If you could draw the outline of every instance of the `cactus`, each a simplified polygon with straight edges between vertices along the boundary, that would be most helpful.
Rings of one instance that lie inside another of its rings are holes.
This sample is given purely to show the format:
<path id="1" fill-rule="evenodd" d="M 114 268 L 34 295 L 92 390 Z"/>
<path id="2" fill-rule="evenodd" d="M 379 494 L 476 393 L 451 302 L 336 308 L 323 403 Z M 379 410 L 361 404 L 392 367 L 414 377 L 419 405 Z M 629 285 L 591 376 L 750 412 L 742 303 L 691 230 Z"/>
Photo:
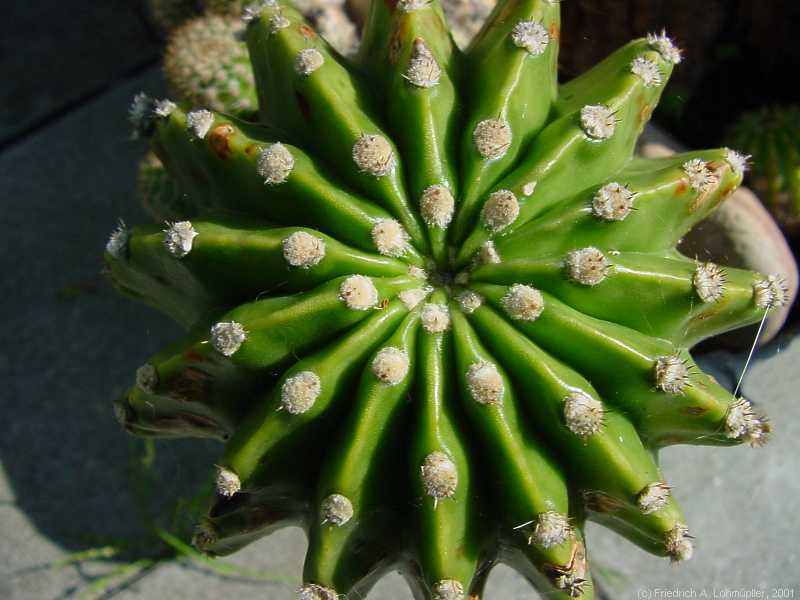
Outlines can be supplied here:
<path id="1" fill-rule="evenodd" d="M 800 141 L 800 107 L 796 106 L 765 108 L 759 111 L 744 113 L 727 133 L 727 139 L 752 157 L 753 169 L 748 175 L 750 184 L 785 230 L 796 235 L 800 232 Z"/>
<path id="2" fill-rule="evenodd" d="M 179 98 L 191 104 L 247 116 L 258 108 L 253 75 L 246 46 L 238 37 L 243 31 L 241 20 L 237 17 L 210 14 L 191 19 L 172 33 L 167 44 L 164 61 L 164 75 L 171 88 Z"/>
<path id="3" fill-rule="evenodd" d="M 658 159 L 631 158 L 634 144 L 681 55 L 664 34 L 633 41 L 567 85 L 558 85 L 559 3 L 548 0 L 501 0 L 466 53 L 454 46 L 437 0 L 373 1 L 359 55 L 350 62 L 333 51 L 292 5 L 263 0 L 245 10 L 246 36 L 260 102 L 259 123 L 138 95 L 130 117 L 190 203 L 192 219 L 176 217 L 165 225 L 121 226 L 110 237 L 104 259 L 118 289 L 165 312 L 188 329 L 187 335 L 143 363 L 129 392 L 114 407 L 125 430 L 145 436 L 215 438 L 225 445 L 216 467 L 217 495 L 193 542 L 211 556 L 226 555 L 288 523 L 302 523 L 309 537 L 301 600 L 359 597 L 389 567 L 401 570 L 419 597 L 440 600 L 478 598 L 492 564 L 509 563 L 551 598 L 594 596 L 583 532 L 587 519 L 603 523 L 650 552 L 682 562 L 694 551 L 685 518 L 656 462 L 657 450 L 670 444 L 763 445 L 770 423 L 747 399 L 735 397 L 698 368 L 688 352 L 692 345 L 719 332 L 757 321 L 787 298 L 780 278 L 690 260 L 674 250 L 678 240 L 738 187 L 746 166 L 743 156 L 724 147 Z"/>

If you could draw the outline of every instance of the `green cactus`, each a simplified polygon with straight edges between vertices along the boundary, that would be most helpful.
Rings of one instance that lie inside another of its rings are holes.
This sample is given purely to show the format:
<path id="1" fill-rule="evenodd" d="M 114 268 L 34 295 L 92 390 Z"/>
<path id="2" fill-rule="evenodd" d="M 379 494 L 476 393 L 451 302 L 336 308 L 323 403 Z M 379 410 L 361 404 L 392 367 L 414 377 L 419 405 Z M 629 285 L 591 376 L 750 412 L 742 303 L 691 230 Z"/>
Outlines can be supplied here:
<path id="1" fill-rule="evenodd" d="M 156 221 L 171 221 L 195 217 L 191 202 L 188 198 L 179 188 L 176 181 L 169 175 L 161 162 L 153 152 L 148 151 L 139 164 L 138 179 L 138 189 L 143 207 Z"/>
<path id="2" fill-rule="evenodd" d="M 664 34 L 633 41 L 585 74 L 560 87 L 556 80 L 560 3 L 547 0 L 502 0 L 464 54 L 453 44 L 438 1 L 372 2 L 360 54 L 351 62 L 332 51 L 292 5 L 263 0 L 245 11 L 246 35 L 260 102 L 259 125 L 204 109 L 184 110 L 172 102 L 137 95 L 130 116 L 191 205 L 193 218 L 114 231 L 104 255 L 117 288 L 162 310 L 188 328 L 188 335 L 148 360 L 136 373 L 136 384 L 114 407 L 124 429 L 140 435 L 209 437 L 225 443 L 216 471 L 217 498 L 196 532 L 195 545 L 210 555 L 226 555 L 283 525 L 301 522 L 310 536 L 301 600 L 359 597 L 388 568 L 400 569 L 421 599 L 450 600 L 479 597 L 492 564 L 508 562 L 550 598 L 593 597 L 583 531 L 587 518 L 605 524 L 649 551 L 681 562 L 693 554 L 686 521 L 654 459 L 659 448 L 676 443 L 729 445 L 766 442 L 770 424 L 746 399 L 735 397 L 698 369 L 688 352 L 693 343 L 758 319 L 787 300 L 781 279 L 689 260 L 674 250 L 678 240 L 740 185 L 746 161 L 729 149 L 699 151 L 663 159 L 631 158 L 634 144 L 681 54 Z"/>
<path id="3" fill-rule="evenodd" d="M 727 133 L 727 139 L 752 157 L 753 170 L 748 174 L 748 182 L 753 188 L 782 226 L 789 232 L 795 234 L 800 232 L 800 106 L 767 108 L 742 115 Z"/>
<path id="4" fill-rule="evenodd" d="M 210 14 L 191 19 L 171 34 L 166 48 L 164 62 L 164 75 L 169 85 L 180 100 L 210 109 L 248 116 L 258 108 L 254 80 L 246 45 L 238 38 L 243 32 L 243 24 L 238 17 Z"/>

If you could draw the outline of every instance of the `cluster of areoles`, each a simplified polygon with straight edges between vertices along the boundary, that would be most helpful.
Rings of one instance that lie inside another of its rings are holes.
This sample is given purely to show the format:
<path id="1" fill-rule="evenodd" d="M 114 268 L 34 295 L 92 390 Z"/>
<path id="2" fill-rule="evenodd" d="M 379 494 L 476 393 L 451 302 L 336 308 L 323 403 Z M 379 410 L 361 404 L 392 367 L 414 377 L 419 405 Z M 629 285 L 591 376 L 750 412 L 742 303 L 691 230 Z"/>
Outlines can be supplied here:
<path id="1" fill-rule="evenodd" d="M 252 111 L 256 109 L 254 94 L 250 93 L 254 86 L 254 77 L 249 62 L 249 53 L 239 37 L 242 29 L 242 24 L 236 17 L 207 14 L 203 18 L 193 19 L 171 34 L 164 56 L 164 72 L 168 81 L 182 97 L 197 105 L 216 110 Z"/>

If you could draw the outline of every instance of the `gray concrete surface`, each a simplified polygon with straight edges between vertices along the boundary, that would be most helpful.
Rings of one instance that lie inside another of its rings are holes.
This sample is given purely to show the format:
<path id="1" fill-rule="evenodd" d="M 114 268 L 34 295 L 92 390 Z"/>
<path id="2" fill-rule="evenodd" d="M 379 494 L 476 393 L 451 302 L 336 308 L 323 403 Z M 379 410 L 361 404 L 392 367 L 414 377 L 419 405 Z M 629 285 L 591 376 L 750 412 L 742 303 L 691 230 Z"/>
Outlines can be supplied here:
<path id="1" fill-rule="evenodd" d="M 5 202 L 0 234 L 5 251 L 0 256 L 0 297 L 5 342 L 0 350 L 3 413 L 0 422 L 0 599 L 45 600 L 76 598 L 96 577 L 113 569 L 114 563 L 94 562 L 58 569 L 47 566 L 67 554 L 142 534 L 129 489 L 127 440 L 110 417 L 110 401 L 127 387 L 139 362 L 177 334 L 179 329 L 153 311 L 116 295 L 100 278 L 100 255 L 107 236 L 119 216 L 132 223 L 146 219 L 136 204 L 133 181 L 141 146 L 129 140 L 125 114 L 129 98 L 141 88 L 157 92 L 163 84 L 150 72 L 117 88 L 0 154 L 0 188 Z M 771 413 L 777 432 L 766 449 L 670 448 L 663 453 L 664 468 L 698 541 L 697 556 L 689 564 L 675 567 L 594 526 L 588 530 L 591 559 L 608 576 L 601 578 L 613 598 L 637 598 L 637 590 L 661 587 L 701 590 L 757 588 L 789 587 L 800 597 L 798 499 L 800 341 L 785 338 L 758 354 L 743 390 Z M 222 577 L 197 564 L 171 563 L 152 570 L 113 596 L 126 599 L 195 599 L 228 597 L 287 600 L 295 596 L 292 586 L 255 584 L 237 577 Z M 165 507 L 202 479 L 218 451 L 216 446 L 192 441 L 160 444 L 158 465 L 164 481 L 152 501 Z M 298 578 L 305 543 L 298 530 L 286 530 L 258 543 L 230 559 L 234 564 Z M 513 600 L 536 597 L 526 584 L 508 569 L 498 568 L 491 577 L 487 600 Z M 730 384 L 742 366 L 742 356 L 718 355 L 706 359 L 722 382 Z M 371 600 L 398 600 L 411 598 L 398 576 L 388 576 L 370 595 Z"/>
<path id="2" fill-rule="evenodd" d="M 145 18 L 144 5 L 141 0 L 86 0 L 65 2 L 58 0 L 3 1 L 3 29 L 0 38 L 0 91 L 0 144 L 75 103 L 117 82 L 124 74 L 156 60 L 159 53 L 159 45 Z"/>

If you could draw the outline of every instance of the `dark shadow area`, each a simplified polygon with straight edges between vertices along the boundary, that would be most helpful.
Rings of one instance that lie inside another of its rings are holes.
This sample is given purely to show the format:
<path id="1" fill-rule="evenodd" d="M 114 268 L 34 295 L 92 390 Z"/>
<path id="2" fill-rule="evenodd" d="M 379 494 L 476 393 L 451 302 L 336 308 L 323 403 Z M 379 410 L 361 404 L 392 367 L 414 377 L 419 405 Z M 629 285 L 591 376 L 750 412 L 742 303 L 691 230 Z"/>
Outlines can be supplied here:
<path id="1" fill-rule="evenodd" d="M 5 83 L 0 89 L 0 148 L 57 116 L 119 82 L 132 72 L 154 62 L 159 56 L 159 44 L 144 15 L 144 3 L 137 0 L 113 0 L 70 2 L 55 0 L 27 0 L 23 2 L 3 2 L 4 27 L 0 42 L 0 80 Z"/>
<path id="2" fill-rule="evenodd" d="M 3 382 L 3 415 L 0 424 L 0 457 L 18 506 L 43 534 L 70 552 L 144 535 L 132 494 L 130 471 L 130 440 L 113 419 L 111 402 L 133 384 L 135 368 L 179 333 L 178 327 L 156 312 L 116 293 L 101 273 L 103 248 L 118 216 L 131 224 L 150 220 L 139 207 L 135 182 L 136 169 L 146 145 L 131 140 L 126 115 L 131 96 L 143 89 L 156 93 L 164 90 L 155 69 L 119 87 L 4 152 L 0 164 L 5 210 L 0 233 L 5 251 L 0 256 L 2 312 L 5 343 L 0 351 L 0 377 Z M 222 448 L 216 444 L 191 441 L 159 444 L 155 465 L 162 488 L 154 490 L 154 512 L 174 505 L 177 498 L 193 494 Z"/>

